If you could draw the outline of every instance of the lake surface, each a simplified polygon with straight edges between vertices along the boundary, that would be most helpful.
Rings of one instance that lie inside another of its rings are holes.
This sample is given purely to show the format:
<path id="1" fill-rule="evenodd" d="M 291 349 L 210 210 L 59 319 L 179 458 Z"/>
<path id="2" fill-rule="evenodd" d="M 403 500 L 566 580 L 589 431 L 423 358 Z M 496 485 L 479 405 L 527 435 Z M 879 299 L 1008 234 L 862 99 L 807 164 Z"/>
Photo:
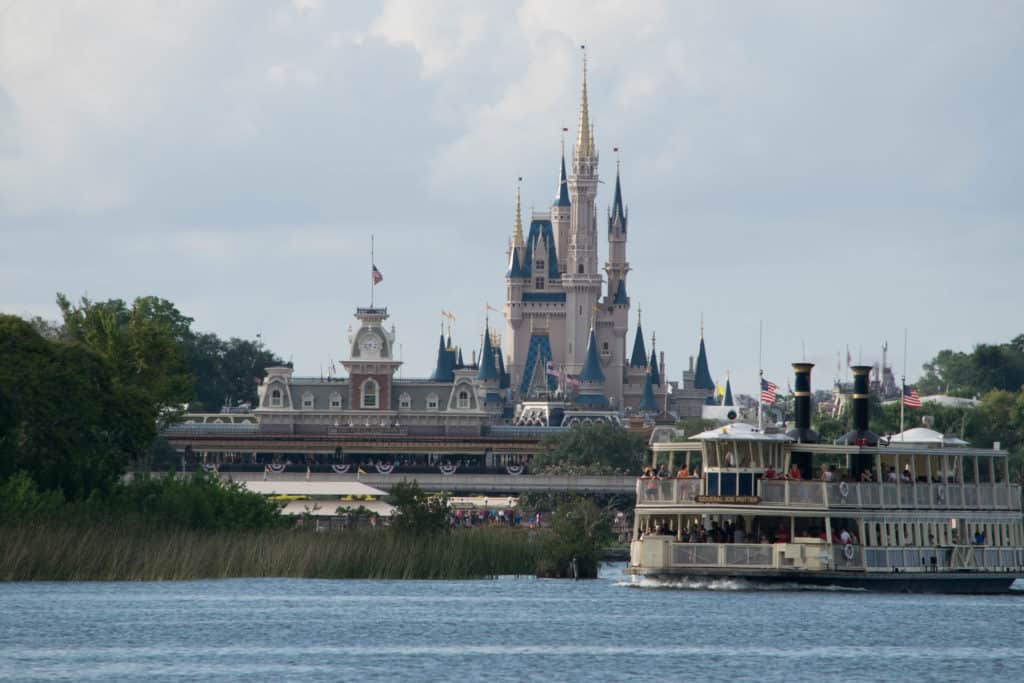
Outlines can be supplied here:
<path id="1" fill-rule="evenodd" d="M 0 679 L 85 681 L 136 680 L 466 681 L 785 680 L 951 680 L 1024 681 L 1024 596 L 894 596 L 830 590 L 747 590 L 731 582 L 696 588 L 630 587 L 619 566 L 608 566 L 597 581 L 581 582 L 511 579 L 458 582 L 338 581 L 269 579 L 152 583 L 64 583 L 0 584 Z"/>

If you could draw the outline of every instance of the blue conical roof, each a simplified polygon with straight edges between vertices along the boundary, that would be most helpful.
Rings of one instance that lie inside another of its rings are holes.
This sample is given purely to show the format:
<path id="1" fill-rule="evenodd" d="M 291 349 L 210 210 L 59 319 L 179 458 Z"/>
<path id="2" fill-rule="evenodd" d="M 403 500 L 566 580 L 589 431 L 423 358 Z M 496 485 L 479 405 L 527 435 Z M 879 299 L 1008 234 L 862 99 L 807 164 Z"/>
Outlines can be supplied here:
<path id="1" fill-rule="evenodd" d="M 499 388 L 508 388 L 510 385 L 510 378 L 509 374 L 506 370 L 503 358 L 503 354 L 500 346 L 496 346 L 494 352 L 497 363 L 497 368 L 499 375 Z"/>
<path id="2" fill-rule="evenodd" d="M 596 344 L 596 335 L 592 327 L 590 334 L 585 362 L 581 372 L 578 378 L 581 382 L 602 383 L 605 381 L 605 376 L 600 366 Z"/>
<path id="3" fill-rule="evenodd" d="M 630 360 L 630 367 L 637 368 L 642 368 L 647 367 L 648 363 L 646 350 L 644 342 L 641 324 L 638 321 L 632 353 Z"/>
<path id="4" fill-rule="evenodd" d="M 501 380 L 496 367 L 494 353 L 490 338 L 489 328 L 485 325 L 484 339 L 477 379 L 483 381 L 487 381 L 492 380 L 496 381 Z"/>
<path id="5" fill-rule="evenodd" d="M 561 207 L 569 207 L 571 204 L 568 190 L 566 170 L 564 153 L 563 151 L 561 162 L 561 168 L 557 193 L 553 205 Z"/>
<path id="6" fill-rule="evenodd" d="M 694 380 L 694 388 L 715 391 L 715 385 L 710 373 L 708 365 L 707 353 L 703 336 L 701 336 Z"/>
<path id="7" fill-rule="evenodd" d="M 514 246 L 511 250 L 509 265 L 506 274 L 507 277 L 512 278 L 521 278 L 528 277 L 528 274 L 522 265 L 520 258 L 520 249 Z"/>
<path id="8" fill-rule="evenodd" d="M 612 210 L 609 219 L 609 233 L 617 221 L 620 225 L 623 232 L 626 232 L 627 224 L 627 216 L 623 204 L 620 177 L 617 170 L 616 176 L 616 180 Z"/>
<path id="9" fill-rule="evenodd" d="M 730 381 L 731 380 L 727 379 L 723 401 L 722 405 L 731 407 L 735 405 L 734 404 Z"/>
<path id="10" fill-rule="evenodd" d="M 460 346 L 457 352 L 457 358 L 455 362 L 455 369 L 461 369 L 466 367 L 464 361 L 462 352 Z"/>
<path id="11" fill-rule="evenodd" d="M 640 410 L 644 412 L 657 412 L 658 408 L 656 400 L 653 392 L 652 377 L 649 372 L 645 380 L 641 401 L 639 405 Z"/>
<path id="12" fill-rule="evenodd" d="M 652 351 L 650 356 L 649 373 L 651 377 L 651 380 L 654 385 L 660 386 L 661 382 L 660 376 L 660 372 L 657 359 L 656 350 L 652 347 Z"/>
<path id="13" fill-rule="evenodd" d="M 628 299 L 625 287 L 625 280 L 619 279 L 613 300 L 613 304 L 620 304 L 624 305 L 628 303 Z"/>
<path id="14" fill-rule="evenodd" d="M 450 382 L 454 380 L 454 360 L 451 352 L 448 350 L 443 333 L 440 336 L 436 365 L 434 372 L 429 379 L 434 381 L 445 382 Z"/>

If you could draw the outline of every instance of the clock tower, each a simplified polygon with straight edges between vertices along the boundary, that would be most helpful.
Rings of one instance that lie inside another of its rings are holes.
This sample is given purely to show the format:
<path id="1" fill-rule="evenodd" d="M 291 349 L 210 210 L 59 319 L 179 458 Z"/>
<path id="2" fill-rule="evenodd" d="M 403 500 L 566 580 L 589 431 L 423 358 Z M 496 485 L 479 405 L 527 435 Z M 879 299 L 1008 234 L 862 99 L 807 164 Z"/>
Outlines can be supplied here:
<path id="1" fill-rule="evenodd" d="M 349 334 L 349 358 L 341 362 L 349 375 L 350 396 L 348 405 L 354 410 L 364 410 L 387 414 L 396 412 L 392 409 L 392 383 L 394 375 L 401 362 L 394 359 L 393 351 L 395 332 L 393 326 L 389 331 L 383 327 L 383 323 L 388 317 L 387 308 L 357 308 L 355 316 L 360 322 L 359 329 Z"/>

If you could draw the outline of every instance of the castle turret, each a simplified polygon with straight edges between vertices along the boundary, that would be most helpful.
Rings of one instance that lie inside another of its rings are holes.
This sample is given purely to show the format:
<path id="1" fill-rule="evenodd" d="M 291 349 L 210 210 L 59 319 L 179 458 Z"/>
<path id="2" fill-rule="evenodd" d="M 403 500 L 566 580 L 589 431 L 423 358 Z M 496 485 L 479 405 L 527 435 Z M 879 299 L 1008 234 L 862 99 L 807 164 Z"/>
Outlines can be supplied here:
<path id="1" fill-rule="evenodd" d="M 551 218 L 556 244 L 556 249 L 560 264 L 560 272 L 565 273 L 567 251 L 571 226 L 571 203 L 565 161 L 564 139 L 563 141 L 560 171 L 557 192 L 551 210 Z"/>
<path id="2" fill-rule="evenodd" d="M 722 405 L 726 407 L 733 407 L 734 405 L 733 394 L 731 388 L 731 381 L 727 376 L 727 381 L 723 398 Z"/>
<path id="3" fill-rule="evenodd" d="M 608 258 L 605 267 L 608 285 L 607 294 L 610 301 L 614 304 L 628 304 L 628 297 L 626 291 L 626 277 L 629 270 L 629 265 L 626 259 L 627 221 L 627 211 L 623 203 L 619 166 L 617 161 L 615 189 L 613 203 L 608 216 L 608 241 L 609 245 Z"/>
<path id="4" fill-rule="evenodd" d="M 430 378 L 432 381 L 443 382 L 451 382 L 454 378 L 455 360 L 449 350 L 442 330 L 440 336 L 436 362 L 434 371 Z"/>
<path id="5" fill-rule="evenodd" d="M 638 315 L 638 320 L 630 362 L 630 368 L 645 368 L 648 364 L 647 355 L 643 337 L 642 327 Z"/>

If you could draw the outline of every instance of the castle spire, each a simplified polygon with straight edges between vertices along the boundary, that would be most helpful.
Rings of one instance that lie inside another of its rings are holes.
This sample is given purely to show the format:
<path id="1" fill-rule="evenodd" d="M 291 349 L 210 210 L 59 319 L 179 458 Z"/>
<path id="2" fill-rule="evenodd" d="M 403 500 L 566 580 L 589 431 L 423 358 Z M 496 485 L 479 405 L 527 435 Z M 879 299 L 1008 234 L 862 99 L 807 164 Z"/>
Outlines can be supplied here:
<path id="1" fill-rule="evenodd" d="M 521 214 L 521 191 L 520 184 L 522 179 L 520 176 L 517 181 L 516 190 L 516 201 L 514 222 L 513 243 L 513 248 L 522 248 L 524 243 Z M 563 176 L 564 174 L 564 162 L 563 164 Z"/>
<path id="2" fill-rule="evenodd" d="M 564 207 L 571 206 L 571 203 L 568 190 L 568 186 L 565 162 L 564 138 L 562 144 L 561 166 L 559 179 L 558 190 L 553 206 Z"/>
<path id="3" fill-rule="evenodd" d="M 489 325 L 485 323 L 485 327 L 484 336 L 477 378 L 482 381 L 495 380 L 501 380 L 496 366 L 494 350 L 492 346 Z"/>
<path id="4" fill-rule="evenodd" d="M 587 83 L 587 67 L 586 50 L 585 45 L 580 45 L 583 52 L 583 74 L 581 98 L 576 146 L 576 158 L 593 156 L 594 148 L 593 130 L 589 118 Z"/>
<path id="5" fill-rule="evenodd" d="M 623 204 L 620 175 L 620 167 L 618 159 L 616 161 L 616 175 L 613 204 L 609 218 L 609 232 L 611 232 L 616 225 L 619 225 L 622 232 L 626 232 L 627 222 L 627 215 Z"/>

